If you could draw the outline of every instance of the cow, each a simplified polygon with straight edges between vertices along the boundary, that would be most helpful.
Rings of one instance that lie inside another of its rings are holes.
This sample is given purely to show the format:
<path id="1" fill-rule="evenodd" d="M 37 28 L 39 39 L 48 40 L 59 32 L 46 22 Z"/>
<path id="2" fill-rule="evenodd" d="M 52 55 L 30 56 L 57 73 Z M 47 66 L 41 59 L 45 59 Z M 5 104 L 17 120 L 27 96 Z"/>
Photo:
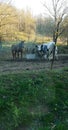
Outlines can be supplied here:
<path id="1" fill-rule="evenodd" d="M 19 60 L 19 55 L 21 55 L 21 59 L 22 59 L 22 55 L 24 46 L 24 41 L 22 41 L 19 43 L 11 46 L 11 48 L 13 59 L 16 59 L 16 56 Z"/>
<path id="2" fill-rule="evenodd" d="M 42 57 L 42 56 L 46 56 L 47 60 L 48 58 L 49 60 L 51 55 L 53 59 L 53 52 L 55 47 L 55 58 L 58 59 L 57 52 L 58 50 L 56 44 L 55 46 L 55 42 L 51 41 L 53 42 L 45 43 L 44 43 L 40 45 L 36 45 L 36 51 L 38 55 Z"/>

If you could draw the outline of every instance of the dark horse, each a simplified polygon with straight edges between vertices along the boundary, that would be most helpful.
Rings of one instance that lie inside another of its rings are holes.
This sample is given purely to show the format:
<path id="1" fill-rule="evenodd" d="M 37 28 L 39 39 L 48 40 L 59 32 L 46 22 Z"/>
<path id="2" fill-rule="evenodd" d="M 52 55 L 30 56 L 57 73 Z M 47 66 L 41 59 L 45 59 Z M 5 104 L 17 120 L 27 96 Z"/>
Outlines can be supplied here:
<path id="1" fill-rule="evenodd" d="M 14 45 L 13 44 L 11 48 L 13 59 L 16 59 L 16 56 L 19 60 L 19 55 L 21 55 L 21 59 L 22 59 L 22 55 L 24 46 L 24 41 L 22 41 L 19 43 Z"/>

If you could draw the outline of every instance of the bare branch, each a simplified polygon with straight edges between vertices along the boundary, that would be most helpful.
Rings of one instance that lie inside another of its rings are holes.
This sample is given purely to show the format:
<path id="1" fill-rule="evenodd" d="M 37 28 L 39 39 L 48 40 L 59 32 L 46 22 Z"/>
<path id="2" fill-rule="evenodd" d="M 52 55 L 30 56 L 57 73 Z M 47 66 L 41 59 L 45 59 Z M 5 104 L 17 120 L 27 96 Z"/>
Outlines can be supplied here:
<path id="1" fill-rule="evenodd" d="M 54 15 L 53 14 L 46 4 L 44 3 L 43 5 L 47 10 L 49 14 L 53 19 L 54 17 Z"/>

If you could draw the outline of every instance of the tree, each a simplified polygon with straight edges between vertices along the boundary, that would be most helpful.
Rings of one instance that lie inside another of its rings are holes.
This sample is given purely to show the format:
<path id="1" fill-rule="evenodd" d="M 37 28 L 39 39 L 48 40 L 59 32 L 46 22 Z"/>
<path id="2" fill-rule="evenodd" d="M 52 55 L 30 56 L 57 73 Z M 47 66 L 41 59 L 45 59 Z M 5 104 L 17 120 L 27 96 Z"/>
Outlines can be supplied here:
<path id="1" fill-rule="evenodd" d="M 56 45 L 59 36 L 62 34 L 65 29 L 65 28 L 61 26 L 64 18 L 67 14 L 68 16 L 68 8 L 66 4 L 66 0 L 51 0 L 52 5 L 52 9 L 51 7 L 50 9 L 46 3 L 46 1 L 43 3 L 45 4 L 43 4 L 45 8 L 48 12 L 48 13 L 53 20 L 54 22 L 53 35 L 53 40 L 55 43 Z M 53 59 L 51 64 L 51 68 L 52 70 L 55 55 L 55 49 L 54 47 L 53 55 Z"/>
<path id="2" fill-rule="evenodd" d="M 64 38 L 64 40 L 67 44 L 68 46 L 68 16 L 64 18 L 63 25 L 65 28 L 65 29 L 62 35 L 61 36 L 63 40 Z"/>
<path id="3" fill-rule="evenodd" d="M 41 17 L 37 18 L 36 23 L 36 31 L 39 35 L 40 34 L 44 36 L 47 36 L 52 37 L 53 29 L 54 25 L 54 21 L 49 17 L 45 18 L 40 16 Z"/>
<path id="4" fill-rule="evenodd" d="M 39 15 L 36 19 L 36 33 L 39 34 L 44 35 L 45 34 L 44 29 L 44 17 L 43 19 L 42 15 Z"/>
<path id="5" fill-rule="evenodd" d="M 18 26 L 19 32 L 27 36 L 28 40 L 30 39 L 30 35 L 35 33 L 35 19 L 32 15 L 29 9 L 26 11 L 22 10 L 18 12 Z"/>
<path id="6" fill-rule="evenodd" d="M 35 20 L 31 13 L 29 9 L 27 9 L 25 13 L 25 19 L 24 28 L 25 26 L 24 32 L 27 33 L 28 40 L 30 40 L 30 35 L 35 33 L 35 28 L 36 28 L 35 24 Z"/>
<path id="7" fill-rule="evenodd" d="M 15 32 L 17 28 L 16 27 L 17 22 L 18 24 L 17 19 L 17 13 L 16 9 L 12 6 L 8 4 L 4 3 L 1 3 L 0 6 L 0 41 L 5 40 L 8 38 L 8 39 L 12 39 L 10 38 L 14 37 L 14 32 Z"/>

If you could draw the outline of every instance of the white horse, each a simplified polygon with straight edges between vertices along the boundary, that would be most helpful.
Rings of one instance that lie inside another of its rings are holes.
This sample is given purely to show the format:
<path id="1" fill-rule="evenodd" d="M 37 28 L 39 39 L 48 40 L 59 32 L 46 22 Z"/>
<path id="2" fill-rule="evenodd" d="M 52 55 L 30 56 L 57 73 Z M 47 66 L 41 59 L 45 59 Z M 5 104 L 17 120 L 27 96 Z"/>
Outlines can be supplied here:
<path id="1" fill-rule="evenodd" d="M 55 44 L 55 42 L 51 42 L 47 43 L 43 43 L 42 45 L 37 45 L 36 48 L 38 55 L 43 56 L 50 60 L 51 59 L 53 58 L 53 54 L 54 48 L 55 47 L 55 58 L 58 59 L 57 52 L 58 50 L 56 45 Z"/>

